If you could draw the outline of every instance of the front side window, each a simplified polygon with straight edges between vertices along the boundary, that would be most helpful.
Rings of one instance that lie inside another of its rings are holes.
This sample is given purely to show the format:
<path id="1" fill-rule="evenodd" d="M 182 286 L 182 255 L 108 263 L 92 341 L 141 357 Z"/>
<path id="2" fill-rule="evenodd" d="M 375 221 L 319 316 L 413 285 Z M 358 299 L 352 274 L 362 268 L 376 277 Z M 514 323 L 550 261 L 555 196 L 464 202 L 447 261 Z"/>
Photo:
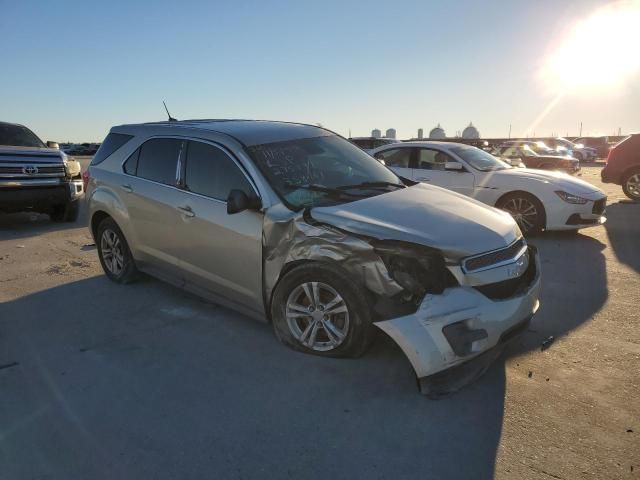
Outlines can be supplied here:
<path id="1" fill-rule="evenodd" d="M 400 179 L 390 170 L 350 142 L 335 135 L 323 136 L 257 145 L 246 148 L 247 152 L 270 185 L 287 206 L 295 211 L 306 207 L 339 204 L 389 192 L 401 188 L 405 188 Z"/>
<path id="2" fill-rule="evenodd" d="M 229 155 L 219 148 L 202 142 L 190 141 L 187 149 L 185 173 L 185 189 L 192 192 L 216 199 L 226 201 L 231 190 L 238 189 L 244 191 L 248 196 L 255 195 L 254 190 L 245 176 Z"/>
<path id="3" fill-rule="evenodd" d="M 452 152 L 464 160 L 468 164 L 475 169 L 481 171 L 491 171 L 514 168 L 513 167 L 481 149 L 469 146 L 458 145 L 450 148 Z M 509 147 L 503 152 L 503 156 L 508 156 L 510 149 L 518 147 Z"/>
<path id="4" fill-rule="evenodd" d="M 136 176 L 167 185 L 175 185 L 178 159 L 183 141 L 176 139 L 161 138 L 159 139 L 152 139 L 144 143 L 140 148 L 137 166 Z"/>
<path id="5" fill-rule="evenodd" d="M 437 150 L 420 148 L 418 154 L 417 168 L 428 170 L 445 170 L 445 165 L 447 161 L 451 161 L 451 158 L 445 153 Z"/>
<path id="6" fill-rule="evenodd" d="M 32 131 L 25 127 L 20 125 L 4 124 L 0 123 L 0 145 L 26 147 L 45 148 L 46 146 Z"/>
<path id="7" fill-rule="evenodd" d="M 383 160 L 388 167 L 409 168 L 411 156 L 412 148 L 398 148 L 396 149 L 386 150 L 376 154 L 376 158 Z"/>

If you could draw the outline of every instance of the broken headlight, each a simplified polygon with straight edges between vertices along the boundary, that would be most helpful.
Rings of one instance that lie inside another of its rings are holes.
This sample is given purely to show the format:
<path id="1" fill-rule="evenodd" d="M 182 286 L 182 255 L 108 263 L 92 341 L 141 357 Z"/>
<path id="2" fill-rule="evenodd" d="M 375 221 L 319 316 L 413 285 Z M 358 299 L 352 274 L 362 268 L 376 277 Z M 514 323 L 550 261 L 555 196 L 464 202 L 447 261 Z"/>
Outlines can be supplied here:
<path id="1" fill-rule="evenodd" d="M 416 300 L 420 300 L 428 293 L 440 294 L 447 288 L 456 284 L 454 277 L 446 267 L 442 254 L 437 250 L 422 246 L 398 241 L 376 241 L 372 243 L 375 250 L 383 261 L 391 277 L 400 285 Z"/>

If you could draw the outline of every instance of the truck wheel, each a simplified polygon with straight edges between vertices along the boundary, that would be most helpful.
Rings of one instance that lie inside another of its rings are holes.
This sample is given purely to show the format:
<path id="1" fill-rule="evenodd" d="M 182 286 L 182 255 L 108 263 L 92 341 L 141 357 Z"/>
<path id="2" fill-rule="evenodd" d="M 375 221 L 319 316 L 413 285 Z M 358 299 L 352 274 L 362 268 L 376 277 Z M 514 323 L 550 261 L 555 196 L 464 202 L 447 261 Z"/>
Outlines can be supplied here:
<path id="1" fill-rule="evenodd" d="M 357 284 L 338 268 L 324 264 L 312 263 L 296 267 L 286 274 L 279 282 L 274 293 L 271 306 L 271 317 L 276 336 L 282 343 L 296 350 L 325 357 L 357 357 L 363 354 L 369 346 L 372 336 L 373 327 L 365 298 L 366 294 Z"/>
<path id="2" fill-rule="evenodd" d="M 56 222 L 74 222 L 77 220 L 79 212 L 79 201 L 75 201 L 69 203 L 65 205 L 60 205 L 54 206 L 50 214 L 51 219 Z"/>
<path id="3" fill-rule="evenodd" d="M 624 192 L 627 197 L 633 200 L 640 200 L 640 169 L 636 169 L 628 173 L 624 178 L 622 183 L 622 187 Z"/>
<path id="4" fill-rule="evenodd" d="M 138 271 L 127 242 L 121 230 L 112 218 L 108 217 L 101 221 L 97 229 L 96 237 L 96 244 L 101 265 L 108 278 L 116 283 L 125 284 L 130 282 L 136 278 Z"/>

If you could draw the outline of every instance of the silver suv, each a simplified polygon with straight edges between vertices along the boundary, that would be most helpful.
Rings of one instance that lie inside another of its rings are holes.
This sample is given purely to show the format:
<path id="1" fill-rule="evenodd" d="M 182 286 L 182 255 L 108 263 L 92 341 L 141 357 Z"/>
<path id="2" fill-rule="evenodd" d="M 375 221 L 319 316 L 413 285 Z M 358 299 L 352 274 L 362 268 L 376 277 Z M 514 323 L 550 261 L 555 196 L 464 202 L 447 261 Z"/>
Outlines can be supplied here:
<path id="1" fill-rule="evenodd" d="M 507 214 L 452 192 L 400 178 L 347 140 L 323 128 L 293 123 L 236 120 L 195 120 L 126 125 L 112 128 L 89 168 L 88 191 L 90 226 L 106 276 L 117 283 L 128 283 L 141 270 L 201 296 L 272 324 L 279 341 L 295 349 L 323 356 L 359 356 L 366 350 L 376 325 L 396 341 L 411 361 L 424 393 L 433 393 L 441 372 L 463 363 L 460 372 L 482 369 L 507 340 L 525 327 L 538 308 L 539 262 L 534 248 L 527 245 L 513 219 Z"/>

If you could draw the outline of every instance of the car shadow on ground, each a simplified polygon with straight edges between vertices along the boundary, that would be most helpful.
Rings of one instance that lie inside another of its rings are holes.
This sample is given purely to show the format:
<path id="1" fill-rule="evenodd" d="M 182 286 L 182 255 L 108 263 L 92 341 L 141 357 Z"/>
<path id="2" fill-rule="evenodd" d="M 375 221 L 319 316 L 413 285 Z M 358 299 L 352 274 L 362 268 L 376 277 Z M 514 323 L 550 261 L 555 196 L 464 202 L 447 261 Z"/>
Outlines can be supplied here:
<path id="1" fill-rule="evenodd" d="M 294 352 L 279 344 L 268 326 L 194 297 L 150 278 L 127 286 L 118 286 L 99 276 L 47 289 L 0 305 L 0 367 L 0 387 L 7 407 L 0 410 L 0 463 L 11 478 L 46 476 L 53 478 L 173 478 L 198 477 L 249 478 L 259 476 L 303 478 L 492 478 L 503 421 L 505 390 L 505 358 L 496 362 L 480 380 L 437 402 L 419 395 L 411 366 L 399 348 L 383 333 L 366 356 L 356 360 L 326 359 Z M 605 263 L 601 243 L 591 237 L 548 234 L 531 241 L 539 247 L 543 265 L 542 307 L 526 333 L 509 347 L 507 357 L 538 349 L 544 337 L 565 335 L 591 318 L 607 299 Z"/>
<path id="2" fill-rule="evenodd" d="M 640 256 L 638 253 L 640 250 L 640 202 L 620 202 L 608 205 L 606 214 L 607 218 L 605 226 L 612 250 L 620 262 L 632 268 L 637 272 L 640 272 Z"/>
<path id="3" fill-rule="evenodd" d="M 549 232 L 528 241 L 538 248 L 541 261 L 542 277 L 542 288 L 540 296 L 541 306 L 538 312 L 534 317 L 528 330 L 509 346 L 507 355 L 517 355 L 531 350 L 540 349 L 542 342 L 550 337 L 557 339 L 569 333 L 591 319 L 596 312 L 601 309 L 608 297 L 606 263 L 603 251 L 606 246 L 593 237 L 569 232 Z"/>
<path id="4" fill-rule="evenodd" d="M 410 364 L 392 341 L 379 340 L 365 357 L 355 360 L 321 358 L 291 351 L 277 342 L 269 326 L 207 303 L 153 279 L 119 287 L 99 276 L 47 289 L 0 305 L 0 367 L 0 386 L 4 406 L 0 411 L 0 463 L 9 478 L 46 476 L 50 478 L 200 478 L 204 471 L 209 478 L 253 478 L 257 476 L 307 478 L 492 478 L 502 423 L 505 381 L 502 364 L 494 365 L 482 380 L 443 401 L 430 401 L 419 394 Z"/>
<path id="5" fill-rule="evenodd" d="M 78 218 L 75 222 L 55 222 L 50 219 L 49 215 L 35 212 L 0 213 L 0 241 L 5 240 L 27 238 L 38 236 L 50 232 L 74 229 L 87 226 L 86 208 L 83 201 L 80 207 L 80 212 Z"/>

